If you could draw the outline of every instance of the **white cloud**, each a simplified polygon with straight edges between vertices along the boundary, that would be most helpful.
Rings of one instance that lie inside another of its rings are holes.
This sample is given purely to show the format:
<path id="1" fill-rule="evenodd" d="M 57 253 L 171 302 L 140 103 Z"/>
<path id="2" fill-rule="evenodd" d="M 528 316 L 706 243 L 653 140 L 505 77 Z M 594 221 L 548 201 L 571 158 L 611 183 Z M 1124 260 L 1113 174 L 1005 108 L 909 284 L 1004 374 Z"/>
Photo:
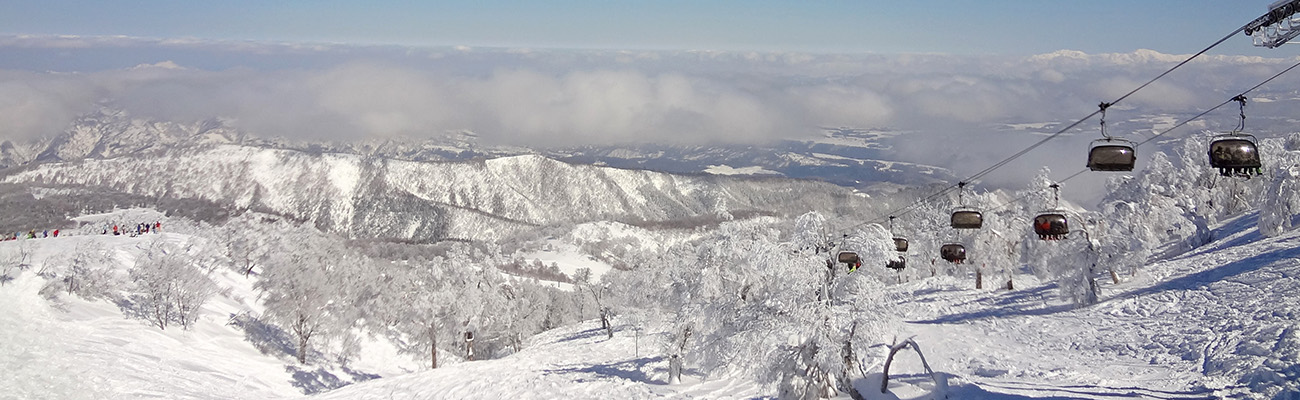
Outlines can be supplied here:
<path id="1" fill-rule="evenodd" d="M 56 133 L 74 117 L 104 104 L 141 116 L 186 120 L 226 117 L 255 135 L 331 139 L 402 135 L 424 136 L 471 129 L 492 142 L 529 145 L 607 144 L 637 142 L 754 142 L 816 134 L 821 126 L 885 127 L 957 136 L 1007 123 L 1067 121 L 1089 113 L 1098 102 L 1109 101 L 1165 69 L 1170 56 L 1145 51 L 1129 55 L 1092 55 L 1067 51 L 1026 58 L 936 55 L 855 55 L 697 51 L 563 51 L 528 49 L 421 49 L 114 37 L 0 37 L 0 47 L 63 50 L 75 47 L 134 46 L 157 50 L 158 58 L 137 61 L 117 69 L 70 74 L 0 70 L 0 139 Z M 1287 60 L 1215 57 L 1190 65 L 1125 101 L 1139 110 L 1195 111 L 1206 104 L 1216 104 L 1226 92 L 1243 89 L 1274 72 Z M 222 60 L 289 58 L 306 53 L 333 55 L 310 64 L 276 68 L 205 68 L 200 60 L 176 60 L 175 49 L 216 54 Z M 969 145 L 989 145 L 985 137 Z"/>

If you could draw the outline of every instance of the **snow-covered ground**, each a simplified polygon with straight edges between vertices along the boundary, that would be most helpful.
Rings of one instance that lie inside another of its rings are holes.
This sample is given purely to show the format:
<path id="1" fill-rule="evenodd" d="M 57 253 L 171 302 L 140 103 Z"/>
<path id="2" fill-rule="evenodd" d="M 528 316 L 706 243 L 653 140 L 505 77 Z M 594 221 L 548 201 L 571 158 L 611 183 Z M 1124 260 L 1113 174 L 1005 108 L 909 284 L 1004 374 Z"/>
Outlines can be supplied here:
<path id="1" fill-rule="evenodd" d="M 949 277 L 926 278 L 886 288 L 884 308 L 891 310 L 898 338 L 913 337 L 933 369 L 950 375 L 950 398 L 1001 399 L 1034 398 L 1295 398 L 1300 392 L 1300 337 L 1296 330 L 1300 314 L 1300 233 L 1293 232 L 1270 238 L 1261 237 L 1250 214 L 1217 227 L 1214 242 L 1172 259 L 1158 261 L 1115 284 L 1105 280 L 1100 304 L 1079 308 L 1055 301 L 1054 286 L 1018 276 L 1017 291 L 974 289 L 972 280 Z M 46 280 L 36 275 L 44 260 L 93 240 L 115 251 L 115 260 L 125 269 L 148 236 L 139 238 L 90 235 L 0 243 L 0 253 L 28 243 L 35 251 L 32 267 L 1 288 L 0 292 L 0 398 L 32 399 L 123 398 L 267 399 L 303 397 L 304 388 L 328 387 L 332 379 L 347 381 L 384 376 L 314 396 L 321 399 L 608 398 L 754 398 L 774 393 L 747 376 L 700 376 L 688 362 L 683 383 L 667 385 L 667 363 L 655 334 L 624 327 L 610 340 L 593 320 L 535 335 L 522 351 L 501 359 L 447 364 L 435 370 L 425 370 L 374 345 L 358 355 L 356 377 L 297 365 L 287 354 L 262 354 L 230 320 L 230 314 L 257 310 L 256 293 L 245 277 L 219 270 L 215 278 L 224 291 L 207 304 L 203 315 L 193 330 L 160 330 L 140 320 L 127 318 L 115 304 L 66 296 L 51 302 L 37 294 Z M 921 370 L 914 356 L 900 356 L 891 373 L 915 373 Z M 178 242 L 191 239 L 177 232 L 151 235 Z M 864 365 L 865 372 L 880 372 L 880 364 Z"/>

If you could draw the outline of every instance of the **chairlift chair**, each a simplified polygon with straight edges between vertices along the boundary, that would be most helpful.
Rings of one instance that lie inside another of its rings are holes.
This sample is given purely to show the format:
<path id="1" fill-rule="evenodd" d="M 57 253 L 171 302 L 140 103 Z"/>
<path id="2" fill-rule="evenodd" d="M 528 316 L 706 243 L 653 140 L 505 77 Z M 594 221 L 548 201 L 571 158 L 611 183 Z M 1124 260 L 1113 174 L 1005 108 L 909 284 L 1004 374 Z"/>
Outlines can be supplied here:
<path id="1" fill-rule="evenodd" d="M 1262 175 L 1262 165 L 1255 136 L 1234 131 L 1229 133 L 1215 136 L 1208 150 L 1211 166 L 1218 169 L 1222 176 L 1237 176 L 1249 178 L 1253 175 Z"/>
<path id="2" fill-rule="evenodd" d="M 838 262 L 846 264 L 855 264 L 860 260 L 858 255 L 855 252 L 843 251 L 838 254 Z"/>
<path id="3" fill-rule="evenodd" d="M 1246 99 L 1243 95 L 1238 95 L 1231 100 L 1239 102 L 1240 114 L 1240 121 L 1236 129 L 1228 133 L 1215 136 L 1209 147 L 1208 153 L 1212 167 L 1217 168 L 1222 176 L 1237 176 L 1249 178 L 1253 175 L 1262 175 L 1262 165 L 1255 136 L 1243 133 L 1246 117 L 1244 111 Z"/>
<path id="4" fill-rule="evenodd" d="M 908 239 L 901 237 L 894 237 L 893 240 L 895 247 L 896 251 L 902 253 L 906 253 L 908 250 Z"/>
<path id="5" fill-rule="evenodd" d="M 886 267 L 898 271 L 900 271 L 906 268 L 906 258 L 900 255 L 898 258 L 889 260 L 886 263 Z"/>
<path id="6" fill-rule="evenodd" d="M 1063 211 L 1055 210 L 1044 212 L 1035 217 L 1033 223 L 1033 229 L 1040 239 L 1045 240 L 1057 240 L 1066 239 L 1069 232 L 1068 223 L 1068 219 Z"/>
<path id="7" fill-rule="evenodd" d="M 1131 141 L 1110 136 L 1107 132 L 1105 119 L 1107 109 L 1113 104 L 1104 102 L 1099 104 L 1100 110 L 1100 132 L 1103 138 L 1095 140 L 1091 143 L 1088 156 L 1087 167 L 1092 171 L 1124 172 L 1133 170 L 1135 163 L 1135 144 Z"/>
<path id="8" fill-rule="evenodd" d="M 895 247 L 896 251 L 902 253 L 906 253 L 908 249 L 908 242 L 906 238 L 901 236 L 893 236 L 893 240 Z M 889 216 L 889 230 L 892 234 L 894 231 L 893 222 L 896 217 L 894 216 Z"/>
<path id="9" fill-rule="evenodd" d="M 962 207 L 952 211 L 950 222 L 952 228 L 959 229 L 981 229 L 983 220 L 982 213 L 972 208 L 966 207 Z"/>
<path id="10" fill-rule="evenodd" d="M 951 214 L 950 223 L 951 227 L 957 229 L 981 229 L 983 220 L 982 213 L 976 209 L 964 205 L 964 188 L 968 182 L 959 182 L 958 185 L 959 204 L 963 204 L 955 209 Z"/>
<path id="11" fill-rule="evenodd" d="M 1135 164 L 1136 156 L 1134 142 L 1124 139 L 1109 137 L 1095 140 L 1091 144 L 1088 156 L 1087 166 L 1091 171 L 1118 172 L 1133 171 Z"/>
<path id="12" fill-rule="evenodd" d="M 951 243 L 942 245 L 940 249 L 940 255 L 945 260 L 955 264 L 961 264 L 966 258 L 966 250 L 962 244 Z"/>

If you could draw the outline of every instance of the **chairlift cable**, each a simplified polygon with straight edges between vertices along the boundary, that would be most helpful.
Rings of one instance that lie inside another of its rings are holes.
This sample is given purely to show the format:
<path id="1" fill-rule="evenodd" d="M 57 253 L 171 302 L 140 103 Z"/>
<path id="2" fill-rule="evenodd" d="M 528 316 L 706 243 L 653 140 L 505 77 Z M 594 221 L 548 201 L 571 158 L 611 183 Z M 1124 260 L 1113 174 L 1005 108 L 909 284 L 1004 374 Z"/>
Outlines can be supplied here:
<path id="1" fill-rule="evenodd" d="M 888 216 L 897 216 L 906 215 L 921 205 L 940 196 L 946 194 L 954 188 L 962 188 L 966 183 L 975 181 L 1004 166 L 1053 139 L 1076 127 L 1091 118 L 1100 114 L 1104 115 L 1106 108 L 1122 101 L 1186 64 L 1216 47 L 1247 28 L 1243 25 L 1215 42 L 1146 82 L 1109 103 L 1101 103 L 1099 110 L 1095 111 L 1039 141 L 954 185 L 949 186 L 903 207 L 895 209 L 887 213 L 843 229 L 842 231 L 849 231 L 865 225 L 882 222 Z M 1252 91 L 1296 67 L 1300 67 L 1298 63 L 1245 92 Z M 1175 126 L 1148 140 L 1137 144 L 1143 144 L 1155 139 L 1160 135 L 1192 121 L 1188 120 Z M 1230 100 L 1196 116 L 1192 120 L 1200 117 L 1226 104 Z M 1088 170 L 1087 168 L 1070 176 L 1066 180 L 1073 178 Z"/>
<path id="2" fill-rule="evenodd" d="M 1164 137 L 1165 134 L 1186 124 L 1196 120 L 1240 98 L 1244 99 L 1245 95 L 1250 93 L 1269 83 L 1279 77 L 1297 68 L 1300 68 L 1300 62 L 1297 63 L 1281 71 L 1260 83 L 1221 103 L 1205 111 L 1179 123 L 1156 134 L 1152 137 L 1136 144 L 1135 146 L 1139 146 L 1160 138 Z"/>

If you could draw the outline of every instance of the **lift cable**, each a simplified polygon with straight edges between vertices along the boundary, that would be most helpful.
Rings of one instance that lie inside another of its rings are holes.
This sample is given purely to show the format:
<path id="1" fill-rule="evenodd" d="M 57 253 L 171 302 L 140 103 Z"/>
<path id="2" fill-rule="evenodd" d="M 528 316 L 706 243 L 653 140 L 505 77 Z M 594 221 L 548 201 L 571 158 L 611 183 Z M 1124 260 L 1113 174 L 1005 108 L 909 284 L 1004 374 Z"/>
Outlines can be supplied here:
<path id="1" fill-rule="evenodd" d="M 1153 83 L 1226 41 L 1235 35 L 1245 30 L 1247 26 L 1242 26 L 1217 41 L 1153 78 L 1109 103 L 1102 103 L 1104 106 L 1082 118 L 1020 151 L 967 178 L 956 185 L 952 185 L 903 207 L 895 209 L 869 220 L 841 229 L 847 231 L 873 223 L 879 223 L 889 216 L 900 216 L 908 214 L 923 203 L 948 193 L 962 184 L 976 181 L 994 171 L 1000 168 L 1081 124 L 1091 118 L 1104 112 L 1106 106 L 1114 105 L 1124 100 Z"/>
<path id="2" fill-rule="evenodd" d="M 1244 99 L 1245 95 L 1250 93 L 1265 85 L 1296 68 L 1300 68 L 1300 61 L 1258 84 L 1223 102 L 1209 109 L 1157 133 L 1151 138 L 1135 144 L 1135 147 L 1145 144 L 1157 139 L 1166 137 L 1164 135 L 1174 130 L 1200 118 L 1230 103 Z M 1030 192 L 1009 201 L 987 209 L 990 212 L 997 211 L 1026 199 L 1034 193 Z M 1059 183 L 1065 183 L 1089 171 L 1089 168 L 1084 168 L 1056 182 Z"/>
<path id="3" fill-rule="evenodd" d="M 1296 68 L 1300 68 L 1300 62 L 1297 63 L 1281 71 L 1260 83 L 1221 103 L 1209 109 L 1157 133 L 1152 137 L 1134 145 L 1135 148 L 1155 140 L 1166 137 L 1165 134 L 1196 120 L 1234 101 L 1240 101 L 1245 95 L 1254 91 Z M 906 207 L 898 209 L 887 218 L 891 218 L 905 215 L 921 205 L 949 192 L 953 189 L 962 187 L 967 183 L 963 181 L 949 186 L 931 195 L 917 201 Z M 982 210 L 990 212 L 997 211 L 1028 198 L 1033 193 L 1026 194 L 996 206 Z M 1059 184 L 1067 182 L 1089 171 L 1088 167 L 1084 168 L 1056 182 Z M 850 226 L 843 231 L 848 231 L 872 223 L 877 223 L 876 219 Z M 1096 113 L 1103 113 L 1109 104 L 1104 103 Z"/>

